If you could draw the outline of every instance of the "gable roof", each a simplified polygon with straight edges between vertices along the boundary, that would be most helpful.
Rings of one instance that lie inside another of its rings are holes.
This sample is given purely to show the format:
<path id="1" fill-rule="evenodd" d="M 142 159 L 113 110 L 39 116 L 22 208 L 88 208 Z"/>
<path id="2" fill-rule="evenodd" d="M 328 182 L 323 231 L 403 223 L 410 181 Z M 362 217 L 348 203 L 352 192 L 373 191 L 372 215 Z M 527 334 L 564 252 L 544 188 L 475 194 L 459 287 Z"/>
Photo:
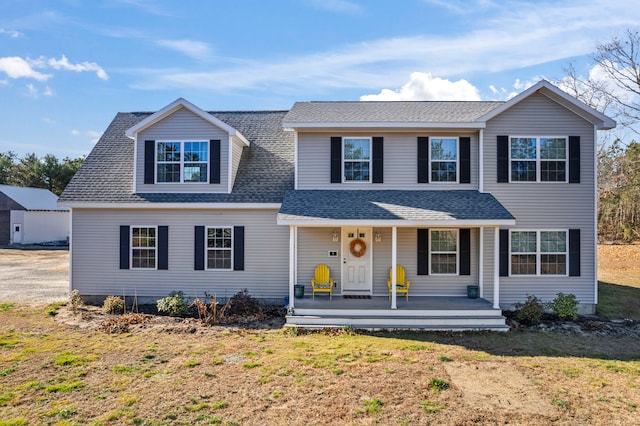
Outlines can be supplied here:
<path id="1" fill-rule="evenodd" d="M 546 80 L 542 80 L 501 105 L 483 115 L 478 120 L 487 121 L 493 118 L 532 95 L 532 94 L 537 93 L 544 95 L 565 107 L 595 125 L 598 130 L 608 130 L 614 128 L 616 124 L 615 120 L 596 110 L 563 91 Z"/>
<path id="2" fill-rule="evenodd" d="M 351 102 L 296 102 L 283 121 L 283 126 L 293 128 L 346 128 L 373 127 L 396 128 L 445 128 L 449 127 L 462 128 L 484 128 L 484 122 L 478 119 L 504 102 L 464 101 L 375 101 L 369 102 L 353 101 Z"/>
<path id="3" fill-rule="evenodd" d="M 46 189 L 25 187 L 21 187 L 5 185 L 0 185 L 0 193 L 4 194 L 20 205 L 26 210 L 68 210 L 65 208 L 59 208 L 57 205 L 58 197 L 50 191 Z"/>
<path id="4" fill-rule="evenodd" d="M 60 197 L 60 203 L 87 203 L 132 204 L 143 207 L 148 203 L 281 203 L 285 191 L 294 187 L 294 135 L 282 128 L 282 119 L 287 111 L 239 111 L 237 112 L 206 112 L 217 120 L 236 129 L 246 137 L 250 145 L 244 148 L 233 188 L 231 193 L 141 193 L 133 194 L 134 145 L 126 134 L 127 130 L 133 128 L 154 114 L 150 112 L 118 113 Z"/>
<path id="5" fill-rule="evenodd" d="M 193 104 L 182 98 L 175 99 L 175 101 L 156 112 L 151 114 L 125 131 L 127 137 L 134 139 L 138 133 L 158 122 L 182 108 L 186 109 L 208 122 L 220 128 L 232 136 L 236 136 L 248 146 L 249 142 L 240 132 L 231 126 Z"/>

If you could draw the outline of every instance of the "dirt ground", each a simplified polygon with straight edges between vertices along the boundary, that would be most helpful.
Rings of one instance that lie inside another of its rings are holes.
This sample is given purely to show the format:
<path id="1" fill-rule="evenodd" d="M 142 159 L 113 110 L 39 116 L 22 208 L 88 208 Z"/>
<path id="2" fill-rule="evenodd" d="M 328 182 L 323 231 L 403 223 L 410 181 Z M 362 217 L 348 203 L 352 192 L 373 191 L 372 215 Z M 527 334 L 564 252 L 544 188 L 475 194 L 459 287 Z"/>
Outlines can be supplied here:
<path id="1" fill-rule="evenodd" d="M 48 303 L 67 300 L 69 292 L 69 250 L 55 249 L 0 249 L 0 301 L 23 301 Z"/>

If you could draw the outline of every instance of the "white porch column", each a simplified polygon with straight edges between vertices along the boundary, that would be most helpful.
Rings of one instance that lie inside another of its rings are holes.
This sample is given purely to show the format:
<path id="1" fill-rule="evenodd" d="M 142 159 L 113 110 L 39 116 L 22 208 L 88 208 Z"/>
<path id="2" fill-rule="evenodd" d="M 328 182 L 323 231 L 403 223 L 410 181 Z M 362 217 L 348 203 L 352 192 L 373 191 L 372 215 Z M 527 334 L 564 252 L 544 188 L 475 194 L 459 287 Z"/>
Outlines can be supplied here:
<path id="1" fill-rule="evenodd" d="M 397 269 L 396 267 L 397 263 L 397 227 L 393 225 L 392 230 L 392 251 L 391 274 L 392 293 L 391 302 L 391 309 L 397 309 L 396 297 Z"/>
<path id="2" fill-rule="evenodd" d="M 499 302 L 499 292 L 500 288 L 499 283 L 499 260 L 500 255 L 499 244 L 499 233 L 500 229 L 497 225 L 494 229 L 494 286 L 493 290 L 494 294 L 493 301 L 493 309 L 500 309 Z"/>
<path id="3" fill-rule="evenodd" d="M 290 225 L 290 230 L 289 253 L 289 306 L 292 310 L 294 307 L 294 290 L 295 278 L 296 246 L 295 242 L 296 242 L 295 234 L 296 236 L 296 228 L 294 225 Z"/>
<path id="4" fill-rule="evenodd" d="M 479 297 L 483 299 L 484 281 L 484 227 L 479 227 L 479 265 L 478 270 L 479 278 L 478 276 L 479 293 Z"/>

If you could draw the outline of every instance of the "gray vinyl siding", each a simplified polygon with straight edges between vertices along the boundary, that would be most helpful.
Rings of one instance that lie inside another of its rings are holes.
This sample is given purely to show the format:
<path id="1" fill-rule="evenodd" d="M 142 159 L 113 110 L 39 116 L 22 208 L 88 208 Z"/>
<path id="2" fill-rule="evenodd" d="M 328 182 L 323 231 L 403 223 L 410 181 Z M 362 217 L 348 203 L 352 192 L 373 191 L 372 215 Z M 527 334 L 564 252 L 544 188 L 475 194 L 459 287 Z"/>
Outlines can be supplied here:
<path id="1" fill-rule="evenodd" d="M 136 158 L 135 164 L 136 170 L 136 193 L 153 192 L 227 192 L 229 156 L 229 136 L 227 132 L 215 126 L 191 112 L 183 108 L 142 131 L 137 135 Z M 196 183 L 144 184 L 145 140 L 164 141 L 207 141 L 218 138 L 221 142 L 220 184 Z"/>
<path id="2" fill-rule="evenodd" d="M 478 267 L 479 263 L 478 252 L 478 229 L 471 229 L 471 275 L 467 276 L 454 275 L 450 276 L 417 275 L 417 228 L 398 228 L 397 235 L 397 263 L 404 267 L 406 276 L 411 282 L 410 296 L 466 296 L 466 286 L 472 284 L 478 284 Z M 311 292 L 310 282 L 313 277 L 315 268 L 318 264 L 323 263 L 327 264 L 331 270 L 331 276 L 339 283 L 335 290 L 337 295 L 341 293 L 341 242 L 332 242 L 331 235 L 335 228 L 299 228 L 298 233 L 298 260 L 297 283 L 305 285 L 305 292 Z M 373 286 L 373 296 L 386 296 L 388 292 L 387 282 L 391 265 L 391 247 L 392 232 L 391 228 L 374 228 L 372 233 L 381 232 L 382 242 L 372 242 L 372 246 L 367 249 L 372 250 Z M 328 258 L 328 250 L 338 250 L 338 258 Z"/>
<path id="3" fill-rule="evenodd" d="M 378 133 L 364 130 L 359 132 L 298 133 L 298 189 L 413 189 L 426 190 L 430 189 L 445 190 L 466 190 L 478 188 L 478 136 L 476 132 L 463 132 L 439 131 L 431 129 L 425 132 L 415 133 L 400 132 L 396 133 Z M 331 136 L 362 136 L 366 137 L 379 136 L 384 137 L 384 183 L 380 184 L 364 183 L 352 183 L 330 184 L 330 140 Z M 441 183 L 417 183 L 417 136 L 434 136 L 471 137 L 471 184 Z"/>
<path id="4" fill-rule="evenodd" d="M 73 288 L 79 290 L 82 295 L 94 296 L 119 295 L 146 297 L 163 297 L 173 290 L 181 290 L 189 297 L 205 297 L 205 291 L 220 298 L 229 297 L 241 290 L 246 288 L 253 297 L 282 300 L 288 294 L 289 270 L 289 228 L 276 225 L 276 210 L 137 210 L 111 210 L 73 209 L 72 267 L 71 271 Z M 195 225 L 210 226 L 244 226 L 245 235 L 244 271 L 194 271 L 194 229 Z M 119 229 L 121 225 L 137 225 L 168 226 L 169 244 L 168 270 L 119 270 Z"/>
<path id="5" fill-rule="evenodd" d="M 241 157 L 244 143 L 234 136 L 232 146 L 232 156 L 231 185 L 232 189 L 235 182 L 236 176 L 237 175 Z"/>
<path id="6" fill-rule="evenodd" d="M 527 295 L 534 295 L 544 300 L 553 299 L 558 292 L 573 293 L 583 303 L 594 303 L 594 285 L 596 274 L 595 241 L 595 204 L 594 127 L 590 123 L 541 94 L 534 94 L 488 122 L 484 134 L 484 190 L 493 194 L 516 218 L 516 225 L 510 229 L 542 230 L 551 229 L 581 229 L 581 277 L 501 277 L 500 296 L 501 305 L 525 300 Z M 498 135 L 539 136 L 580 136 L 580 183 L 497 183 L 496 139 Z M 491 267 L 492 256 L 486 256 L 485 272 Z"/>

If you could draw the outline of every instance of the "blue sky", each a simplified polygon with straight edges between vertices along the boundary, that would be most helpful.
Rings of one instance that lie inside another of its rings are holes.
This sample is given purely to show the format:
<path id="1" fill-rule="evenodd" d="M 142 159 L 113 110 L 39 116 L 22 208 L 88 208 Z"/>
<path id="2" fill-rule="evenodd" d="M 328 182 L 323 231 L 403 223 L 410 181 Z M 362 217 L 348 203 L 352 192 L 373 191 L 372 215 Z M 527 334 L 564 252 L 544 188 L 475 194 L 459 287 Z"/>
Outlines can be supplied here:
<path id="1" fill-rule="evenodd" d="M 636 1 L 586 0 L 531 1 L 493 0 L 244 0 L 175 1 L 161 0 L 3 0 L 0 4 L 0 152 L 13 151 L 20 156 L 30 152 L 74 158 L 88 154 L 117 111 L 156 111 L 181 96 L 206 110 L 288 109 L 296 101 L 323 100 L 504 100 L 541 79 L 558 80 L 571 60 L 584 76 L 591 72 L 589 57 L 597 45 L 638 26 L 640 10 Z"/>

